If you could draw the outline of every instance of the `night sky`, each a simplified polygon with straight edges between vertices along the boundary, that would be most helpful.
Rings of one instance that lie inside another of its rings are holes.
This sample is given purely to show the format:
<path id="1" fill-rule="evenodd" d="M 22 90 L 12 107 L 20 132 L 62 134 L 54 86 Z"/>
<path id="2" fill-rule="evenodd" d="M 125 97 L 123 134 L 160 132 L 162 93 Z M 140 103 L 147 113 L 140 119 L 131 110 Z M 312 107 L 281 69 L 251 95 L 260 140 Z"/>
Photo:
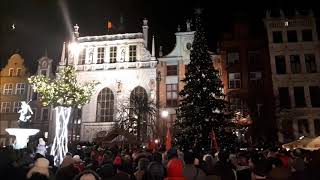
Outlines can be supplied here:
<path id="1" fill-rule="evenodd" d="M 80 36 L 91 35 L 101 35 L 106 34 L 105 24 L 109 18 L 117 28 L 119 23 L 120 15 L 124 17 L 125 32 L 141 32 L 142 19 L 145 17 L 149 20 L 149 33 L 155 35 L 156 39 L 156 46 L 160 45 L 164 46 L 164 54 L 171 50 L 175 43 L 174 31 L 175 33 L 179 23 L 183 31 L 185 28 L 185 20 L 192 18 L 194 7 L 205 7 L 205 19 L 209 40 L 209 45 L 213 50 L 220 33 L 227 30 L 232 18 L 241 12 L 246 12 L 250 18 L 258 24 L 262 22 L 262 17 L 266 9 L 301 7 L 315 7 L 315 1 L 309 3 L 305 0 L 296 2 L 283 0 L 277 1 L 259 0 L 251 2 L 247 1 L 232 1 L 228 0 L 220 1 L 212 1 L 210 6 L 207 1 L 195 0 L 196 1 L 154 0 L 64 0 L 0 0 L 0 56 L 1 68 L 7 63 L 7 60 L 14 51 L 18 49 L 24 58 L 27 65 L 32 72 L 35 68 L 35 61 L 43 55 L 47 48 L 48 56 L 57 62 L 59 61 L 63 42 L 69 39 L 67 24 L 64 17 L 69 17 L 72 25 L 77 23 L 80 27 Z M 10 29 L 12 24 L 15 24 L 15 30 Z M 319 9 L 315 9 L 316 13 Z"/>

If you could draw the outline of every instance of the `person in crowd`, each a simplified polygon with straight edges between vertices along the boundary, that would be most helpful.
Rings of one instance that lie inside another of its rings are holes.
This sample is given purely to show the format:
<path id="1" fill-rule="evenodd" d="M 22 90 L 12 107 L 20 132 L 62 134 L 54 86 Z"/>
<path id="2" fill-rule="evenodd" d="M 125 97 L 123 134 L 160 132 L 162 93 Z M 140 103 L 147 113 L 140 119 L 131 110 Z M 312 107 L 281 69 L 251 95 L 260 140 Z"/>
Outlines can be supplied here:
<path id="1" fill-rule="evenodd" d="M 139 159 L 138 165 L 138 169 L 134 174 L 136 180 L 143 180 L 143 178 L 145 174 L 147 168 L 150 162 L 149 159 L 145 158 L 140 158 L 142 159 Z"/>
<path id="2" fill-rule="evenodd" d="M 68 180 L 72 179 L 80 172 L 79 169 L 74 166 L 74 160 L 71 155 L 67 155 L 62 162 L 62 163 L 59 169 L 57 170 L 56 175 L 56 179 L 63 180 Z"/>
<path id="3" fill-rule="evenodd" d="M 289 176 L 290 176 L 290 172 L 289 168 L 285 167 L 282 160 L 278 158 L 274 158 L 271 165 L 272 165 L 272 169 L 269 174 L 268 177 L 273 180 L 288 180 Z"/>
<path id="4" fill-rule="evenodd" d="M 117 173 L 110 179 L 115 180 L 128 180 L 135 179 L 132 177 L 134 177 L 131 173 L 131 169 L 130 164 L 126 161 L 122 161 L 120 165 L 117 169 Z"/>
<path id="5" fill-rule="evenodd" d="M 103 165 L 102 166 L 102 167 L 98 169 L 97 168 L 97 172 L 102 179 L 103 180 L 110 180 L 114 175 L 114 168 L 112 164 L 113 163 L 107 163 Z"/>
<path id="6" fill-rule="evenodd" d="M 27 178 L 27 180 L 49 180 L 49 179 L 46 175 L 36 172 L 32 174 L 30 178 Z"/>
<path id="7" fill-rule="evenodd" d="M 78 169 L 80 173 L 81 172 L 84 171 L 85 167 L 84 164 L 79 155 L 74 155 L 73 158 L 74 163 L 74 167 Z"/>
<path id="8" fill-rule="evenodd" d="M 251 180 L 258 180 L 267 179 L 267 176 L 269 168 L 268 166 L 269 166 L 268 162 L 264 155 L 262 154 L 257 153 L 257 154 L 252 154 L 249 160 L 249 165 L 252 170 L 251 175 Z"/>
<path id="9" fill-rule="evenodd" d="M 205 179 L 204 177 L 206 176 L 204 172 L 200 168 L 196 167 L 194 163 L 195 163 L 195 156 L 193 152 L 187 151 L 185 152 L 184 153 L 184 159 L 185 165 L 183 169 L 183 176 L 188 180 L 201 180 Z"/>
<path id="10" fill-rule="evenodd" d="M 292 158 L 289 162 L 289 166 L 291 170 L 291 175 L 289 179 L 292 180 L 302 180 L 306 179 L 305 170 L 305 163 L 302 157 L 300 150 L 296 150 L 292 152 Z"/>
<path id="11" fill-rule="evenodd" d="M 167 177 L 163 180 L 186 180 L 186 179 L 183 175 L 183 162 L 180 160 L 176 158 L 172 159 L 168 162 L 167 167 Z"/>
<path id="12" fill-rule="evenodd" d="M 30 179 L 34 173 L 38 173 L 45 176 L 49 179 L 50 174 L 49 171 L 49 161 L 47 159 L 43 158 L 38 158 L 35 162 L 32 168 L 28 171 L 27 176 L 26 174 L 27 179 Z"/>
<path id="13" fill-rule="evenodd" d="M 235 180 L 236 178 L 231 165 L 228 161 L 229 155 L 230 154 L 226 151 L 220 151 L 218 154 L 218 161 L 215 165 L 214 167 L 213 174 L 220 177 L 221 179 L 222 180 Z"/>
<path id="14" fill-rule="evenodd" d="M 91 170 L 86 170 L 82 172 L 77 175 L 73 180 L 99 180 L 101 179 L 97 173 Z"/>
<path id="15" fill-rule="evenodd" d="M 238 157 L 237 175 L 237 180 L 250 180 L 251 178 L 251 171 L 249 165 L 249 160 L 247 154 L 243 153 L 241 154 L 239 154 Z"/>
<path id="16" fill-rule="evenodd" d="M 162 164 L 157 161 L 152 161 L 148 166 L 146 170 L 145 177 L 146 180 L 163 180 L 165 176 L 166 172 L 165 169 Z"/>

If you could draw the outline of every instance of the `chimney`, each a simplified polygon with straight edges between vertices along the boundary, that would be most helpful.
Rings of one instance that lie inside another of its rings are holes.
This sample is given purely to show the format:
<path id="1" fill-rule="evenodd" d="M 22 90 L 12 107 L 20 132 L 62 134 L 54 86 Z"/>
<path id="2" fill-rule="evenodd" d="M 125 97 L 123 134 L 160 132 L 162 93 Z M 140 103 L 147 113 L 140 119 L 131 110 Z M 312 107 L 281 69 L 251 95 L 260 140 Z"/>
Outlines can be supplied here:
<path id="1" fill-rule="evenodd" d="M 143 35 L 144 43 L 146 50 L 148 47 L 148 28 L 149 30 L 148 24 L 148 20 L 145 18 L 143 21 L 143 27 L 142 25 L 143 31 Z"/>

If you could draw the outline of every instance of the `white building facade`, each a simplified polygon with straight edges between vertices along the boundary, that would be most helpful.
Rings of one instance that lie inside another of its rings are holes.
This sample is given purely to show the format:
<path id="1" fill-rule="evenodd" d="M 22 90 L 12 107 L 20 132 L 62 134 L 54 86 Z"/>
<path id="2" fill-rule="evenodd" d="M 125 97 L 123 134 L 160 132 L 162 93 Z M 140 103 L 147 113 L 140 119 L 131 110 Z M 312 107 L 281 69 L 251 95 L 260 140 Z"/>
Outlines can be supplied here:
<path id="1" fill-rule="evenodd" d="M 278 136 L 280 142 L 287 141 L 291 139 L 295 139 L 301 136 L 313 136 L 320 135 L 320 101 L 319 97 L 320 89 L 320 55 L 319 42 L 316 27 L 316 20 L 311 10 L 308 15 L 300 15 L 297 11 L 295 16 L 291 17 L 285 17 L 284 13 L 280 9 L 280 17 L 271 17 L 268 11 L 264 21 L 268 36 L 270 61 L 272 74 L 273 89 L 274 95 L 281 108 L 288 109 L 289 113 L 287 113 L 285 118 L 278 114 L 277 122 L 279 131 Z"/>
<path id="2" fill-rule="evenodd" d="M 153 57 L 147 49 L 147 45 L 148 29 L 147 20 L 143 21 L 143 33 L 132 33 L 96 36 L 76 37 L 79 33 L 75 27 L 75 33 L 77 45 L 81 49 L 78 56 L 73 56 L 69 50 L 69 61 L 65 63 L 65 50 L 63 50 L 60 66 L 64 66 L 67 63 L 76 67 L 77 80 L 81 83 L 95 81 L 99 83 L 96 87 L 95 91 L 89 103 L 82 107 L 81 118 L 79 118 L 77 124 L 80 124 L 80 141 L 92 141 L 100 131 L 108 131 L 118 119 L 120 115 L 121 108 L 127 106 L 130 102 L 130 98 L 132 94 L 141 95 L 145 96 L 151 101 L 156 102 L 156 70 L 157 62 L 153 52 Z M 66 48 L 64 43 L 64 49 Z"/>

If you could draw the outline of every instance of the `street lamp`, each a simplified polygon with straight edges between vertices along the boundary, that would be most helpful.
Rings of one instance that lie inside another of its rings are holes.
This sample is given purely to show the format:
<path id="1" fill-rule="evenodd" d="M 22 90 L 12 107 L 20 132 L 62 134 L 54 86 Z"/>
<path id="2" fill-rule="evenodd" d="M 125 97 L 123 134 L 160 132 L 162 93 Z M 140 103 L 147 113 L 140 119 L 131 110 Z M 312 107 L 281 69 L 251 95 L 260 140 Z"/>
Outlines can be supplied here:
<path id="1" fill-rule="evenodd" d="M 169 114 L 170 113 L 166 110 L 163 110 L 161 113 L 161 117 L 163 118 L 167 118 Z"/>

